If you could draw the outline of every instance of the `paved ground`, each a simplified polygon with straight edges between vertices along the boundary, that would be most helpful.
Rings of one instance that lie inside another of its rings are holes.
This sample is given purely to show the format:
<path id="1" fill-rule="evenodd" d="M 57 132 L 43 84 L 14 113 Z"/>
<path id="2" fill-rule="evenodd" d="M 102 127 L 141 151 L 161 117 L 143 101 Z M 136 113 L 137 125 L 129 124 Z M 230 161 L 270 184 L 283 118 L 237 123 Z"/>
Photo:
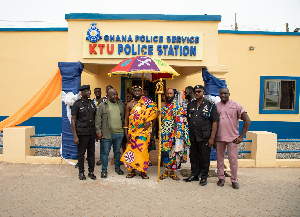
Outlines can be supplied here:
<path id="1" fill-rule="evenodd" d="M 89 179 L 82 181 L 78 180 L 78 170 L 70 165 L 44 165 L 22 164 L 12 164 L 1 162 L 0 167 L 0 216 L 132 216 L 262 216 L 300 216 L 300 169 L 292 168 L 239 168 L 239 176 L 240 190 L 233 190 L 227 177 L 224 188 L 216 185 L 217 177 L 210 177 L 207 186 L 200 186 L 198 182 L 184 183 L 179 172 L 180 181 L 174 181 L 169 178 L 163 181 L 157 182 L 157 167 L 150 167 L 149 174 L 150 180 L 142 180 L 139 175 L 131 179 L 126 179 L 125 175 L 120 176 L 115 173 L 113 165 L 109 165 L 108 178 L 104 180 L 100 178 L 101 167 L 97 166 L 95 172 L 98 177 L 96 181 Z"/>

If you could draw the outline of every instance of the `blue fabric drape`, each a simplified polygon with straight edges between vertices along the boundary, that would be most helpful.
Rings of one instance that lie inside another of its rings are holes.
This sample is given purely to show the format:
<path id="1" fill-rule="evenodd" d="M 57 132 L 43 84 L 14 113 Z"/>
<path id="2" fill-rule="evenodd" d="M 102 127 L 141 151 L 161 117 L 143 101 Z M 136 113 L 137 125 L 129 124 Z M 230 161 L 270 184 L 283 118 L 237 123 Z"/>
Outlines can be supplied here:
<path id="1" fill-rule="evenodd" d="M 62 89 L 65 93 L 72 92 L 76 95 L 79 91 L 78 90 L 81 84 L 81 75 L 83 68 L 83 66 L 81 62 L 60 62 L 59 61 L 58 66 L 60 69 L 61 74 L 62 78 Z M 62 157 L 68 159 L 77 159 L 77 145 L 75 144 L 70 122 L 67 116 L 66 106 L 64 102 L 62 102 Z"/>
<path id="2" fill-rule="evenodd" d="M 227 85 L 225 80 L 221 80 L 212 75 L 208 72 L 206 68 L 203 68 L 202 71 L 202 75 L 205 87 L 205 95 L 218 96 L 219 94 L 220 89 L 224 87 L 227 87 Z"/>

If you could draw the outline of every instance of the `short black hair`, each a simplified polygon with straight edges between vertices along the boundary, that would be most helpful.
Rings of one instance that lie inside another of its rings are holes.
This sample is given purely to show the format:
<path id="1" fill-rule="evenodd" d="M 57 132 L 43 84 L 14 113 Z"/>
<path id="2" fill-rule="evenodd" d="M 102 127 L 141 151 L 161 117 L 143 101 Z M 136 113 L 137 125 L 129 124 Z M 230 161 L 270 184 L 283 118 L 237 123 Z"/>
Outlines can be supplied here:
<path id="1" fill-rule="evenodd" d="M 97 87 L 93 89 L 95 90 L 94 91 L 97 89 L 99 89 L 101 92 L 101 88 Z"/>
<path id="2" fill-rule="evenodd" d="M 193 91 L 193 87 L 192 86 L 188 86 L 184 89 L 186 89 L 192 92 Z"/>

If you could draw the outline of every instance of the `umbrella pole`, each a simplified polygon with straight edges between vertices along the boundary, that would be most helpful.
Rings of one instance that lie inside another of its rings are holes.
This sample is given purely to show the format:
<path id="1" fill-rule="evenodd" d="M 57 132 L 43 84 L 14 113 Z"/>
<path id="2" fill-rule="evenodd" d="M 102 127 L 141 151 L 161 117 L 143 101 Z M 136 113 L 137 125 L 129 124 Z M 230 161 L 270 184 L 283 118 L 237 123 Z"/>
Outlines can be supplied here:
<path id="1" fill-rule="evenodd" d="M 160 171 L 161 155 L 161 112 L 159 112 L 158 118 L 159 128 L 158 134 L 159 136 L 159 144 L 158 148 L 159 146 L 158 153 L 158 181 L 159 183 Z M 162 111 L 161 110 L 161 94 L 165 93 L 163 91 L 163 83 L 161 78 L 160 80 L 156 85 L 156 94 L 158 94 L 158 111 Z"/>
<path id="2" fill-rule="evenodd" d="M 142 73 L 142 93 L 144 93 L 144 73 Z"/>

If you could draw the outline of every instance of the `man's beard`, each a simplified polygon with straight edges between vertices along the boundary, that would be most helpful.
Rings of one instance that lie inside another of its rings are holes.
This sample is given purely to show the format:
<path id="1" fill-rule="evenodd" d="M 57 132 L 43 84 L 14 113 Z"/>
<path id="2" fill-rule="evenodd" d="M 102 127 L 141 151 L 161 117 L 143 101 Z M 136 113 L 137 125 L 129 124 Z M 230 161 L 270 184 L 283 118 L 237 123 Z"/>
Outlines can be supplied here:
<path id="1" fill-rule="evenodd" d="M 190 101 L 191 99 L 191 95 L 186 95 L 185 99 L 186 97 L 186 100 Z"/>
<path id="2" fill-rule="evenodd" d="M 167 98 L 166 97 L 166 102 L 169 103 L 171 103 L 173 101 L 174 97 L 170 98 L 171 99 Z"/>
<path id="3" fill-rule="evenodd" d="M 141 95 L 135 95 L 132 97 L 136 100 L 139 100 L 141 97 Z"/>

